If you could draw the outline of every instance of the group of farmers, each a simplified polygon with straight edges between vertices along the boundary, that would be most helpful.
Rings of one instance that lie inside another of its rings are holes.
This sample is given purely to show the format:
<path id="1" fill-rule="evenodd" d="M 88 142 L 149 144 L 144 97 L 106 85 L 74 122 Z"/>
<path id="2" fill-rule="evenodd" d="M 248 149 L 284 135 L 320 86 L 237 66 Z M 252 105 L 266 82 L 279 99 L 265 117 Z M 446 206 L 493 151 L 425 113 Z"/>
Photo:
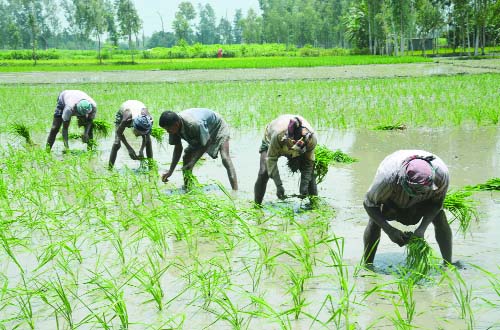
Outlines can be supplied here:
<path id="1" fill-rule="evenodd" d="M 392 242 L 402 246 L 407 244 L 412 236 L 423 238 L 429 223 L 434 225 L 436 239 L 444 262 L 452 263 L 452 233 L 442 206 L 450 182 L 448 168 L 438 156 L 423 150 L 399 150 L 389 155 L 380 163 L 374 179 L 365 196 L 364 207 L 369 217 L 369 221 L 364 233 L 364 250 L 363 261 L 370 266 L 373 262 L 382 231 L 386 233 Z M 288 158 L 288 166 L 293 172 L 300 171 L 299 198 L 318 196 L 314 173 L 315 149 L 317 142 L 317 134 L 307 120 L 299 115 L 284 114 L 271 121 L 266 127 L 260 148 L 260 166 L 254 189 L 254 200 L 257 206 L 261 206 L 269 177 L 275 182 L 278 199 L 286 199 L 277 164 L 279 156 Z M 220 154 L 233 190 L 238 190 L 237 176 L 229 154 L 229 127 L 219 114 L 207 108 L 191 108 L 180 112 L 164 111 L 159 118 L 159 125 L 169 133 L 169 144 L 174 146 L 170 168 L 162 176 L 162 181 L 166 183 L 172 175 L 180 159 L 183 149 L 181 140 L 185 140 L 189 146 L 184 150 L 182 169 L 185 183 L 196 162 L 206 153 L 215 159 Z M 138 100 L 129 100 L 123 103 L 116 114 L 115 127 L 115 137 L 109 160 L 109 167 L 113 168 L 118 151 L 123 143 L 132 159 L 144 159 L 144 148 L 147 158 L 153 158 L 151 139 L 153 119 L 145 105 Z M 93 138 L 93 122 L 97 109 L 96 102 L 81 90 L 65 90 L 59 94 L 52 125 L 47 141 L 47 150 L 51 149 L 61 126 L 64 145 L 68 149 L 68 127 L 73 116 L 77 116 L 79 125 L 85 128 L 81 139 L 86 143 Z M 124 137 L 124 131 L 127 127 L 132 129 L 135 136 L 141 136 L 143 142 L 137 154 Z M 392 226 L 389 221 L 395 221 L 405 225 L 418 225 L 414 232 L 404 232 Z"/>

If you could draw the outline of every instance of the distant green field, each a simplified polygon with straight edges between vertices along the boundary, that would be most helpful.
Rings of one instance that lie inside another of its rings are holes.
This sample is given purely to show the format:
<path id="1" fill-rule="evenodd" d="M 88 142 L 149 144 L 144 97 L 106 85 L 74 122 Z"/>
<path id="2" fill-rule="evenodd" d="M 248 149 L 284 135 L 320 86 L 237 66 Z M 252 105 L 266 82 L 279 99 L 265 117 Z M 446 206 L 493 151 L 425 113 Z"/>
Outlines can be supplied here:
<path id="1" fill-rule="evenodd" d="M 20 72 L 43 71 L 105 71 L 128 70 L 181 70 L 204 69 L 249 68 L 305 67 L 330 66 L 377 64 L 409 63 L 424 62 L 430 62 L 432 59 L 416 56 L 409 56 L 399 57 L 385 56 L 354 55 L 350 56 L 295 57 L 273 57 L 219 58 L 207 58 L 173 59 L 169 60 L 163 59 L 137 59 L 135 64 L 130 63 L 130 58 L 121 61 L 113 60 L 107 60 L 101 65 L 94 59 L 71 59 L 39 60 L 35 67 L 31 60 L 4 60 L 0 61 L 0 72 Z"/>

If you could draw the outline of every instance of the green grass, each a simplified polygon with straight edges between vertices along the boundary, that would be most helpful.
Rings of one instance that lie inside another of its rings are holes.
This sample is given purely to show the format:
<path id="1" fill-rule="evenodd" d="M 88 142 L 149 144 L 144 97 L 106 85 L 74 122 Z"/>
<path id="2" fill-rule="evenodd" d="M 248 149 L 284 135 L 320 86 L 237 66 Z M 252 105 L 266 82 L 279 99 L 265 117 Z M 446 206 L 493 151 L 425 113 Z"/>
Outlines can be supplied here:
<path id="1" fill-rule="evenodd" d="M 35 67 L 30 60 L 0 60 L 0 72 L 21 72 L 44 71 L 111 71 L 134 70 L 190 70 L 199 69 L 203 70 L 214 69 L 247 68 L 264 68 L 297 67 L 335 66 L 352 65 L 383 64 L 406 63 L 431 62 L 433 60 L 415 56 L 396 57 L 388 56 L 353 55 L 353 56 L 296 57 L 285 57 L 281 56 L 271 57 L 221 58 L 223 59 L 211 58 L 173 59 L 168 60 L 162 59 L 138 59 L 134 64 L 126 62 L 113 60 L 105 61 L 103 65 L 98 64 L 98 61 L 94 59 L 74 59 L 42 60 L 38 61 Z"/>
<path id="2" fill-rule="evenodd" d="M 314 171 L 316 179 L 317 184 L 321 183 L 328 172 L 329 166 L 335 163 L 352 163 L 357 161 L 356 159 L 351 157 L 340 150 L 333 151 L 322 145 L 317 145 L 315 149 L 315 158 Z"/>
<path id="3" fill-rule="evenodd" d="M 165 108 L 178 111 L 195 106 L 208 107 L 220 113 L 233 129 L 261 127 L 283 113 L 300 113 L 317 129 L 344 128 L 371 128 L 380 124 L 405 122 L 408 128 L 497 125 L 500 117 L 498 106 L 500 99 L 496 86 L 500 85 L 500 74 L 409 78 L 364 79 L 330 81 L 271 81 L 249 82 L 215 82 L 170 84 L 160 83 L 138 83 L 6 85 L 0 85 L 0 105 L 3 120 L 0 124 L 0 132 L 7 132 L 10 124 L 18 121 L 18 109 L 31 109 L 24 113 L 24 122 L 29 123 L 32 136 L 44 135 L 51 124 L 53 110 L 59 92 L 64 89 L 82 89 L 96 100 L 98 108 L 97 119 L 113 123 L 116 110 L 125 99 L 137 99 L 147 104 L 153 117 L 157 119 Z M 76 132 L 76 124 L 70 124 L 70 131 Z"/>
<path id="4" fill-rule="evenodd" d="M 478 185 L 468 186 L 464 187 L 464 190 L 471 191 L 499 191 L 500 189 L 500 178 L 491 178 L 484 183 L 476 184 Z"/>

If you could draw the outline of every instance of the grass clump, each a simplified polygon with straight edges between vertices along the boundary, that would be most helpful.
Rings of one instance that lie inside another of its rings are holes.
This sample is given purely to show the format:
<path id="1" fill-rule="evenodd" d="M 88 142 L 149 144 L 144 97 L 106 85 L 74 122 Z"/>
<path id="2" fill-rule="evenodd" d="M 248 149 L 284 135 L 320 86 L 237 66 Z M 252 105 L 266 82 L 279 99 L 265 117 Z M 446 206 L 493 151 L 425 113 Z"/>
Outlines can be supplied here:
<path id="1" fill-rule="evenodd" d="M 98 134 L 104 136 L 102 137 L 107 137 L 109 136 L 112 129 L 112 128 L 111 124 L 103 120 L 98 119 L 94 119 L 93 122 L 93 128 L 97 135 Z"/>
<path id="2" fill-rule="evenodd" d="M 26 143 L 29 145 L 34 145 L 34 143 L 32 139 L 31 138 L 30 130 L 29 129 L 25 124 L 21 123 L 14 123 L 10 125 L 9 129 L 12 134 L 16 136 L 24 138 Z"/>
<path id="3" fill-rule="evenodd" d="M 455 192 L 449 193 L 446 196 L 443 205 L 443 207 L 449 211 L 453 215 L 453 219 L 448 223 L 451 223 L 458 219 L 460 223 L 459 227 L 459 231 L 465 234 L 469 229 L 471 223 L 473 219 L 477 221 L 478 219 L 476 207 L 476 202 L 470 198 L 473 192 L 460 190 Z"/>
<path id="4" fill-rule="evenodd" d="M 161 144 L 163 143 L 163 139 L 165 132 L 166 131 L 162 128 L 158 127 L 153 127 L 151 131 L 151 135 L 157 142 L 157 143 Z"/>
<path id="5" fill-rule="evenodd" d="M 374 130 L 404 130 L 408 127 L 404 124 L 398 123 L 394 124 L 386 125 L 379 125 L 375 127 L 374 126 Z"/>
<path id="6" fill-rule="evenodd" d="M 340 150 L 333 151 L 322 145 L 317 145 L 315 149 L 315 164 L 314 171 L 316 178 L 317 184 L 321 183 L 326 175 L 328 171 L 328 167 L 335 162 L 338 163 L 352 163 L 358 160 L 344 153 Z"/>
<path id="7" fill-rule="evenodd" d="M 425 277 L 430 271 L 434 267 L 434 262 L 433 251 L 429 244 L 423 238 L 413 235 L 406 246 L 407 257 L 406 258 L 406 266 L 411 272 L 412 276 L 417 281 Z"/>
<path id="8" fill-rule="evenodd" d="M 492 178 L 488 180 L 484 183 L 471 186 L 466 186 L 464 189 L 468 191 L 500 191 L 500 178 L 496 177 L 498 178 Z"/>

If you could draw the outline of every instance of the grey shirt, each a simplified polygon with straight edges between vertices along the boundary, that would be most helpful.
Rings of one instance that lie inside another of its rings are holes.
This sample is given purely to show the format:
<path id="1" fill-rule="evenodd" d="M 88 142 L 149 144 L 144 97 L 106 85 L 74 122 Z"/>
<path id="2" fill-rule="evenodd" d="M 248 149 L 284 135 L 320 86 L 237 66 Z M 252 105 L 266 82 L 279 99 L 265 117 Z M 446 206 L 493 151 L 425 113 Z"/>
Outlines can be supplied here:
<path id="1" fill-rule="evenodd" d="M 449 183 L 449 172 L 447 167 L 440 158 L 428 152 L 421 150 L 399 150 L 387 156 L 380 164 L 377 170 L 374 180 L 365 196 L 365 204 L 369 207 L 378 207 L 382 204 L 390 202 L 394 205 L 400 208 L 409 208 L 418 203 L 424 201 L 438 201 L 444 198 L 448 189 Z M 431 191 L 423 195 L 411 196 L 405 191 L 399 182 L 402 174 L 402 166 L 405 160 L 414 155 L 425 157 L 431 155 L 436 158 L 430 163 L 435 168 L 434 183 L 437 187 L 437 190 Z"/>
<path id="2" fill-rule="evenodd" d="M 66 90 L 60 93 L 58 102 L 63 106 L 62 113 L 62 117 L 63 121 L 69 121 L 73 115 L 77 115 L 76 109 L 76 105 L 80 100 L 84 99 L 88 101 L 92 106 L 92 110 L 88 118 L 94 120 L 97 108 L 96 103 L 91 97 L 84 92 L 79 90 Z"/>
<path id="3" fill-rule="evenodd" d="M 229 139 L 229 128 L 219 114 L 209 109 L 203 108 L 192 108 L 179 112 L 178 115 L 182 124 L 180 131 L 176 134 L 169 134 L 169 144 L 173 145 L 180 144 L 182 138 L 188 143 L 190 147 L 195 149 L 203 147 L 208 147 L 207 152 L 211 157 L 216 158 L 219 150 L 223 142 L 227 139 Z"/>

